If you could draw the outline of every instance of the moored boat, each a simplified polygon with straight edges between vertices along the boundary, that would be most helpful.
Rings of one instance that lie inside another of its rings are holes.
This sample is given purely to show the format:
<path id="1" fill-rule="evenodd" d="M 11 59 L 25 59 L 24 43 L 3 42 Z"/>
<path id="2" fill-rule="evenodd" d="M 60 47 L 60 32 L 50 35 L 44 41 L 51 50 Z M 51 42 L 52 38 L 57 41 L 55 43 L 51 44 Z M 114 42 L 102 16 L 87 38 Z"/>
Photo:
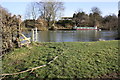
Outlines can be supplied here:
<path id="1" fill-rule="evenodd" d="M 97 26 L 93 27 L 79 27 L 75 26 L 74 28 L 73 26 L 73 29 L 78 30 L 98 30 Z"/>

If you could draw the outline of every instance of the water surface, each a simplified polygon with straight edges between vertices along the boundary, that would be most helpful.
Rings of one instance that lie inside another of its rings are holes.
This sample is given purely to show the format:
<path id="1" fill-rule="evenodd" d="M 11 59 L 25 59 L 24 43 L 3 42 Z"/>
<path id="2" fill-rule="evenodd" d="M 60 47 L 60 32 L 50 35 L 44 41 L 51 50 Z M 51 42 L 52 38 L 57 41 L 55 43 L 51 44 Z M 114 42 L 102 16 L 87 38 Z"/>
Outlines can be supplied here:
<path id="1" fill-rule="evenodd" d="M 115 40 L 115 39 L 117 36 L 117 31 L 104 31 L 90 30 L 58 30 L 54 31 L 38 31 L 38 41 L 41 42 L 79 42 L 83 41 L 81 42 L 97 41 L 101 39 L 104 40 Z M 27 37 L 31 37 L 32 33 L 31 31 L 29 32 L 24 32 L 24 33 Z"/>

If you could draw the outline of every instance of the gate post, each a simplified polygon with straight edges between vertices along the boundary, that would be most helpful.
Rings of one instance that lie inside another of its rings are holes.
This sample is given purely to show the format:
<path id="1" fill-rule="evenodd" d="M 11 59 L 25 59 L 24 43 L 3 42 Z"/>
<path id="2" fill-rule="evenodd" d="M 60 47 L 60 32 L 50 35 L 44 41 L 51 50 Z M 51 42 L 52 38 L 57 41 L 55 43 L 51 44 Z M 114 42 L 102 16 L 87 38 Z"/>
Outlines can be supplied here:
<path id="1" fill-rule="evenodd" d="M 32 41 L 34 41 L 34 29 L 32 29 Z"/>
<path id="2" fill-rule="evenodd" d="M 35 42 L 37 42 L 37 26 L 35 29 Z"/>

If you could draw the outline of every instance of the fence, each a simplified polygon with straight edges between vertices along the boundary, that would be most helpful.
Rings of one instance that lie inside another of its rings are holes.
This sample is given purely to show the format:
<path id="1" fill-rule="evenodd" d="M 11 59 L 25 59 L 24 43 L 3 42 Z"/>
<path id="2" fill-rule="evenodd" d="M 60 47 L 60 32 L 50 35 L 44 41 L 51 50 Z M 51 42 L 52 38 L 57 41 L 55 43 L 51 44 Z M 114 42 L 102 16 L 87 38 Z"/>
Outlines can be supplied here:
<path id="1" fill-rule="evenodd" d="M 32 39 L 32 42 L 36 42 L 38 41 L 38 37 L 36 36 L 38 36 L 37 32 L 37 28 L 33 29 L 32 30 L 32 37 L 31 38 L 27 38 L 26 36 L 21 33 L 20 34 L 20 44 L 21 46 L 25 45 L 29 45 L 27 44 L 31 43 L 30 39 Z"/>

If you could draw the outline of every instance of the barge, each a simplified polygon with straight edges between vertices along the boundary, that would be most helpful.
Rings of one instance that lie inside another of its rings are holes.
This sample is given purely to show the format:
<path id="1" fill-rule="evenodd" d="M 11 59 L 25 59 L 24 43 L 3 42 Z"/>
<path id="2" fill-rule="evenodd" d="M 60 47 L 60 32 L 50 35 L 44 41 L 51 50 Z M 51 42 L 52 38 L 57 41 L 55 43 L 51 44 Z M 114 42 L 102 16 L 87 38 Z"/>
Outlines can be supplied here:
<path id="1" fill-rule="evenodd" d="M 93 27 L 78 27 L 76 26 L 72 28 L 75 30 L 98 30 L 97 26 Z"/>

